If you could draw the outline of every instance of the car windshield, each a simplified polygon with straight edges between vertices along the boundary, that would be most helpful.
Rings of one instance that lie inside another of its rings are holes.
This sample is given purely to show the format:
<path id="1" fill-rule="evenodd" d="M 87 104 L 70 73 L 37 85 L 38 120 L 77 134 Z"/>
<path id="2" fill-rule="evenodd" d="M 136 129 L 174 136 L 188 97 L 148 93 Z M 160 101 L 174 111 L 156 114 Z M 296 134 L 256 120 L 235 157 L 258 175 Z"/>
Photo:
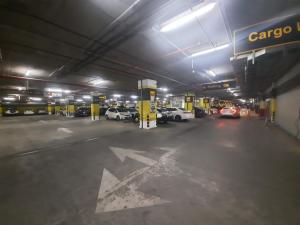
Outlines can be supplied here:
<path id="1" fill-rule="evenodd" d="M 136 112 L 137 110 L 133 108 L 128 109 L 129 112 Z"/>

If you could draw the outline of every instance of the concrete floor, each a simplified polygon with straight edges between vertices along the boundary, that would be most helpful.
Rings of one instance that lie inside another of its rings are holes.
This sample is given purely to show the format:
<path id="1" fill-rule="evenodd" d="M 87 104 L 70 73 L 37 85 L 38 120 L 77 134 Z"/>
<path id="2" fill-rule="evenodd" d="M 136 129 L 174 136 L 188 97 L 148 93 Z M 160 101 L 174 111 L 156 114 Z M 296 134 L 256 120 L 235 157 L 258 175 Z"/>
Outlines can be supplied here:
<path id="1" fill-rule="evenodd" d="M 0 224 L 7 225 L 162 225 L 287 225 L 299 225 L 300 217 L 300 144 L 278 129 L 264 127 L 263 121 L 256 119 L 249 120 L 243 119 L 202 119 L 179 123 L 171 123 L 152 130 L 138 130 L 135 124 L 113 121 L 101 121 L 93 122 L 88 119 L 69 119 L 52 116 L 1 118 L 0 125 L 1 140 L 0 145 Z"/>

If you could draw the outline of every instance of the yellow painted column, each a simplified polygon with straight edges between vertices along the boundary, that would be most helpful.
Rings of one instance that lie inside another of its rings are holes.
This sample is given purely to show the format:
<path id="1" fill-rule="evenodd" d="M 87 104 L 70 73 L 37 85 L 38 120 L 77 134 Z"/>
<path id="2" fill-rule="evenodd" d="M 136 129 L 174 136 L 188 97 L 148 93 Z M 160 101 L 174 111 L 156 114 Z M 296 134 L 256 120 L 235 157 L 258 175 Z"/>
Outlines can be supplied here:
<path id="1" fill-rule="evenodd" d="M 55 111 L 54 108 L 53 104 L 51 103 L 49 103 L 47 109 L 49 115 L 53 115 L 54 111 Z"/>
<path id="2" fill-rule="evenodd" d="M 59 115 L 60 113 L 61 108 L 60 104 L 61 103 L 57 101 L 56 100 L 54 109 L 55 115 Z"/>
<path id="3" fill-rule="evenodd" d="M 0 117 L 3 116 L 4 112 L 2 104 L 0 102 Z"/>
<path id="4" fill-rule="evenodd" d="M 185 104 L 184 102 L 185 110 L 188 111 L 193 111 L 193 107 L 195 95 L 196 94 L 189 92 L 188 91 L 185 95 L 185 100 L 184 98 Z"/>
<path id="5" fill-rule="evenodd" d="M 275 118 L 276 108 L 276 100 L 274 96 L 271 100 L 270 105 L 271 120 L 272 123 L 275 122 Z"/>
<path id="6" fill-rule="evenodd" d="M 74 101 L 73 99 L 70 99 L 69 98 L 68 103 L 66 107 L 66 113 L 67 117 L 74 117 L 75 110 L 75 106 Z"/>
<path id="7" fill-rule="evenodd" d="M 140 94 L 140 98 L 138 103 L 139 109 L 140 121 L 140 125 L 139 127 L 143 129 L 149 129 L 157 127 L 156 120 L 157 114 L 156 116 L 157 110 L 156 97 L 157 93 L 156 88 L 157 90 L 157 81 L 148 79 L 144 80 L 142 80 L 138 81 L 138 87 Z"/>
<path id="8" fill-rule="evenodd" d="M 94 120 L 99 120 L 100 118 L 100 109 L 99 100 L 99 96 L 92 96 L 91 109 L 91 119 Z"/>

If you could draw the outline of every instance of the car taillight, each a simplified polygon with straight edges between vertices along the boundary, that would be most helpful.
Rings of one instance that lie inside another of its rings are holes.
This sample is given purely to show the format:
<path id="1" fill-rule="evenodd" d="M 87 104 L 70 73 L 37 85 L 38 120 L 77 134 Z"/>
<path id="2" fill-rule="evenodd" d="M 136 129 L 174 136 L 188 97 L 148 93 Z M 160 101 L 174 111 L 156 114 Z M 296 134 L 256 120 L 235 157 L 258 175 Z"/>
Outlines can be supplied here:
<path id="1" fill-rule="evenodd" d="M 221 109 L 220 112 L 221 113 L 223 114 L 224 113 L 224 109 Z"/>
<path id="2" fill-rule="evenodd" d="M 231 113 L 234 114 L 236 113 L 236 110 L 235 109 L 231 109 Z"/>

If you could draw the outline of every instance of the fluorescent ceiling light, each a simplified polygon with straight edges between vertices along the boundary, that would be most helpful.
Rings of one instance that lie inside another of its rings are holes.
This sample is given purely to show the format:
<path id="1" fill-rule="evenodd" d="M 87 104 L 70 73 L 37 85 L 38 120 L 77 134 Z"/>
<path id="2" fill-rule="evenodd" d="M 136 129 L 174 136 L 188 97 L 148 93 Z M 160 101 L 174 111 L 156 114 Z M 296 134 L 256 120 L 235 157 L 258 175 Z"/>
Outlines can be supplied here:
<path id="1" fill-rule="evenodd" d="M 76 99 L 76 102 L 83 102 L 83 100 L 81 99 Z"/>
<path id="2" fill-rule="evenodd" d="M 2 99 L 9 101 L 15 101 L 16 99 L 12 97 L 5 97 Z"/>
<path id="3" fill-rule="evenodd" d="M 113 97 L 118 98 L 122 96 L 119 94 L 114 94 Z"/>
<path id="4" fill-rule="evenodd" d="M 104 82 L 104 80 L 102 79 L 96 79 L 88 82 L 91 83 L 92 85 L 96 85 L 95 86 L 100 84 Z"/>
<path id="5" fill-rule="evenodd" d="M 162 32 L 167 32 L 178 28 L 192 21 L 198 17 L 207 13 L 213 9 L 215 7 L 216 3 L 217 2 L 212 2 L 207 4 L 206 5 L 195 10 L 194 11 L 190 10 L 187 11 L 174 18 L 175 19 L 169 22 L 168 21 L 165 25 L 164 24 L 160 30 Z"/>
<path id="6" fill-rule="evenodd" d="M 206 71 L 208 75 L 209 74 L 211 76 L 215 77 L 216 75 L 216 73 L 215 72 L 211 70 L 208 70 Z"/>
<path id="7" fill-rule="evenodd" d="M 244 99 L 239 99 L 239 101 L 243 102 L 241 103 L 246 103 L 246 100 Z"/>
<path id="8" fill-rule="evenodd" d="M 67 100 L 65 99 L 59 99 L 60 102 L 65 102 Z"/>
<path id="9" fill-rule="evenodd" d="M 59 88 L 47 88 L 46 90 L 47 92 L 62 93 L 62 92 L 67 93 L 71 93 L 71 90 L 63 90 Z"/>
<path id="10" fill-rule="evenodd" d="M 131 102 L 127 100 L 126 103 L 130 103 Z"/>
<path id="11" fill-rule="evenodd" d="M 42 101 L 42 98 L 36 97 L 30 97 L 29 99 L 33 101 Z"/>
<path id="12" fill-rule="evenodd" d="M 91 99 L 91 96 L 89 95 L 83 95 L 83 98 L 86 99 Z"/>
<path id="13" fill-rule="evenodd" d="M 162 88 L 158 88 L 158 89 L 163 91 L 166 92 L 170 89 L 164 87 Z"/>
<path id="14" fill-rule="evenodd" d="M 29 76 L 30 74 L 30 70 L 27 70 L 25 74 L 25 76 Z"/>
<path id="15" fill-rule="evenodd" d="M 202 51 L 192 54 L 191 57 L 194 57 L 210 53 L 218 51 L 226 48 L 229 47 L 229 44 L 224 44 L 226 45 L 222 45 L 217 47 L 212 48 Z"/>
<path id="16" fill-rule="evenodd" d="M 133 99 L 137 99 L 139 97 L 135 95 L 131 95 L 132 100 Z"/>

